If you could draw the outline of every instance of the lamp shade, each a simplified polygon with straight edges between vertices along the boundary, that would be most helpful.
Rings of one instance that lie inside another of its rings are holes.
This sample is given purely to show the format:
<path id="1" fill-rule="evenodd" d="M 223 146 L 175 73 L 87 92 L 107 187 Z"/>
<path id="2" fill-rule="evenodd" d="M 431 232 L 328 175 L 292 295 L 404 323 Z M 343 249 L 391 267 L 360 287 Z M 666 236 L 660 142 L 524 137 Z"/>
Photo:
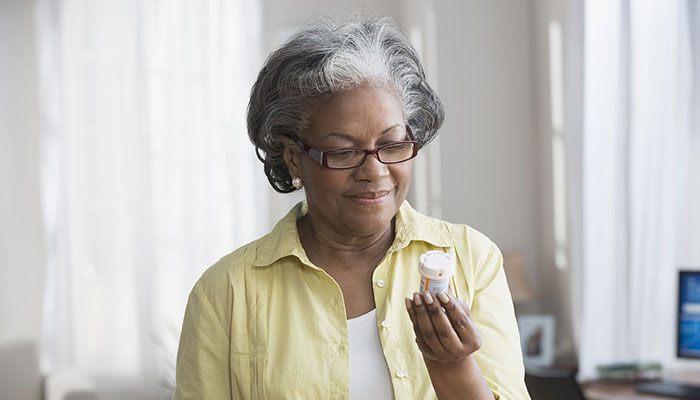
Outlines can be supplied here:
<path id="1" fill-rule="evenodd" d="M 518 251 L 508 252 L 503 254 L 503 264 L 508 284 L 514 304 L 521 304 L 530 302 L 535 300 L 536 296 L 523 265 L 523 261 L 522 254 Z"/>

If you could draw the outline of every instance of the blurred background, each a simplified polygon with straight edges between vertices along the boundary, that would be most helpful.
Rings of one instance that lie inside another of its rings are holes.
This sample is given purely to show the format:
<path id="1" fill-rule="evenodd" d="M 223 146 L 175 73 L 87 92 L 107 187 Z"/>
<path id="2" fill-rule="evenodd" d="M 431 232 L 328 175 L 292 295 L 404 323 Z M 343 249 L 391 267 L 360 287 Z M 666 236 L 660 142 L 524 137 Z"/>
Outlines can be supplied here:
<path id="1" fill-rule="evenodd" d="M 683 327 L 689 352 L 680 355 L 679 270 L 700 270 L 700 3 L 694 0 L 601 0 L 386 0 L 364 1 L 278 0 L 133 1 L 101 0 L 0 0 L 0 399 L 74 398 L 158 399 L 171 397 L 179 331 L 189 291 L 204 270 L 225 254 L 267 232 L 304 194 L 282 195 L 271 190 L 246 134 L 245 120 L 248 92 L 266 56 L 315 14 L 342 19 L 358 9 L 393 18 L 419 52 L 429 80 L 444 102 L 447 117 L 438 139 L 418 155 L 409 201 L 420 211 L 451 222 L 468 224 L 495 240 L 505 255 L 505 267 L 518 315 L 527 369 L 548 368 L 570 370 L 582 382 L 598 382 L 606 368 L 627 366 L 636 371 L 647 369 L 664 378 L 700 374 L 700 277 L 687 283 L 690 322 Z"/>

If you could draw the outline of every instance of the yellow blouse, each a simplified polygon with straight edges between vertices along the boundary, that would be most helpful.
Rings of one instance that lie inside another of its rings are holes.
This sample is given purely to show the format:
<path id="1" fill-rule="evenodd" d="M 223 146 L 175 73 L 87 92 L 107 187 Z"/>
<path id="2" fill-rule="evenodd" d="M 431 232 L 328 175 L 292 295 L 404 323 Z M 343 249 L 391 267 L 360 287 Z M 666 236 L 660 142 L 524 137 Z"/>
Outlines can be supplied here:
<path id="1" fill-rule="evenodd" d="M 191 292 L 184 319 L 177 358 L 176 399 L 348 399 L 350 391 L 348 335 L 343 296 L 339 286 L 329 275 L 309 261 L 299 239 L 296 220 L 307 212 L 306 203 L 302 202 L 290 211 L 269 234 L 225 256 L 205 272 Z M 395 240 L 375 270 L 372 279 L 380 340 L 390 373 L 395 397 L 399 399 L 436 399 L 435 394 L 404 305 L 404 299 L 419 289 L 420 277 L 417 266 L 420 254 L 429 250 L 445 251 L 456 257 L 457 265 L 453 283 L 457 297 L 470 305 L 473 318 L 482 336 L 482 346 L 474 356 L 497 399 L 530 399 L 524 383 L 524 371 L 516 320 L 502 265 L 502 256 L 495 244 L 482 234 L 467 226 L 447 223 L 418 213 L 405 201 L 395 219 Z"/>

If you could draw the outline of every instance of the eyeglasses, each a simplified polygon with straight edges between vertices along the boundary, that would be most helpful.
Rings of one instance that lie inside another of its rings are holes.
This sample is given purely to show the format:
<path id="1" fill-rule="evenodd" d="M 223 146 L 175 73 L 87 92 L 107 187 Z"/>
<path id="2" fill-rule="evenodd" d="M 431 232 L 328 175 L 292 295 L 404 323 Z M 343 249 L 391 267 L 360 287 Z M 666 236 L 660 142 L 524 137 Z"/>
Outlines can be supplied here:
<path id="1" fill-rule="evenodd" d="M 324 167 L 332 169 L 348 169 L 357 167 L 363 164 L 368 155 L 375 155 L 380 162 L 384 164 L 395 164 L 404 162 L 416 157 L 418 152 L 418 143 L 407 125 L 406 130 L 410 139 L 406 141 L 395 141 L 384 144 L 372 150 L 357 148 L 344 148 L 324 150 L 322 151 L 315 148 L 300 140 L 295 143 L 302 149 L 313 159 Z"/>

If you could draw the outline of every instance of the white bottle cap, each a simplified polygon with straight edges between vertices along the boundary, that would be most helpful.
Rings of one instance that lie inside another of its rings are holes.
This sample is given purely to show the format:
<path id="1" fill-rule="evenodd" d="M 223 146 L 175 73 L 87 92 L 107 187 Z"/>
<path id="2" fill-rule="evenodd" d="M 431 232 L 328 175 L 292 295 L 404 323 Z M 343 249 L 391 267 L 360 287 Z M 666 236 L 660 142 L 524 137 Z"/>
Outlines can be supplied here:
<path id="1" fill-rule="evenodd" d="M 419 271 L 424 277 L 433 280 L 443 280 L 450 279 L 454 272 L 454 265 L 455 265 L 453 257 L 449 254 L 435 250 L 431 250 L 421 255 L 420 258 Z"/>

